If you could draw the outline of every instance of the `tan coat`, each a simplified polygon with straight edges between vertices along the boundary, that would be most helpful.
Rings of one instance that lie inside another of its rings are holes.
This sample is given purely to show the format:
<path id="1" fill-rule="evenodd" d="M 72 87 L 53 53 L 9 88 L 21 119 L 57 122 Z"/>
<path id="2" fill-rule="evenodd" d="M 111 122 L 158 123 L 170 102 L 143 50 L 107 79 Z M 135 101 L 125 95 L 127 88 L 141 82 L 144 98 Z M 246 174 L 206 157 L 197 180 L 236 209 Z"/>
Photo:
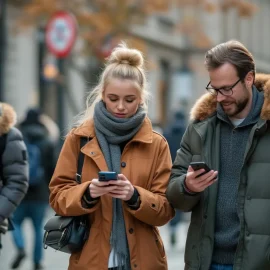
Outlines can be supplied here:
<path id="1" fill-rule="evenodd" d="M 139 131 L 125 147 L 121 159 L 121 173 L 125 175 L 137 189 L 140 195 L 141 203 L 138 210 L 132 210 L 123 202 L 125 222 L 130 254 L 131 268 L 135 270 L 163 270 L 167 269 L 166 257 L 162 241 L 156 226 L 161 226 L 167 223 L 174 215 L 174 211 L 167 200 L 165 194 L 171 170 L 171 158 L 167 142 L 162 136 L 152 130 L 151 121 L 147 118 Z M 53 176 L 50 185 L 50 203 L 53 209 L 60 215 L 76 215 L 89 214 L 91 225 L 90 236 L 82 251 L 71 255 L 70 259 L 69 270 L 107 270 L 110 247 L 109 241 L 112 225 L 112 198 L 104 194 L 93 208 L 87 209 L 82 207 L 81 200 L 85 191 L 89 186 L 92 178 L 97 178 L 98 172 L 108 170 L 104 157 L 95 136 L 93 120 L 72 131 L 67 137 L 63 147 Z M 85 156 L 82 174 L 82 184 L 77 185 L 74 179 L 76 173 L 77 161 L 79 150 L 80 136 L 90 137 L 90 141 L 81 149 Z"/>

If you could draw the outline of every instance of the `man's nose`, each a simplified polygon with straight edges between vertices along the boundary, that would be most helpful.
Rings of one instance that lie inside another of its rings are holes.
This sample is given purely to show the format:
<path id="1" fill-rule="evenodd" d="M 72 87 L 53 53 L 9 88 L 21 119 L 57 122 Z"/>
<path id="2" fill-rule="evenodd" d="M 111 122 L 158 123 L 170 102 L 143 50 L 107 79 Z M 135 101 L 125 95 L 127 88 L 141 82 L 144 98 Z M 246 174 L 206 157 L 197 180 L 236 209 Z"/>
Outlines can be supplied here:
<path id="1" fill-rule="evenodd" d="M 225 100 L 227 98 L 218 91 L 217 94 L 217 102 L 221 102 Z"/>

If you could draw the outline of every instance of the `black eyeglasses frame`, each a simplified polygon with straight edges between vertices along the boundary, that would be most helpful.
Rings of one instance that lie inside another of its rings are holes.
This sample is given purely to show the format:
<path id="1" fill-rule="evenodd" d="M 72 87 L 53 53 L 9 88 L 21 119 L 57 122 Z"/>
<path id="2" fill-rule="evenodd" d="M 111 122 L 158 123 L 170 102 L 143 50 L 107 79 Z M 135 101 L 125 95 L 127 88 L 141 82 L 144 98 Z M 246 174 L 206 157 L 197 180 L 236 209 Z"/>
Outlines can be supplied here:
<path id="1" fill-rule="evenodd" d="M 219 93 L 224 96 L 231 96 L 233 93 L 233 88 L 243 79 L 239 78 L 241 79 L 238 79 L 236 83 L 235 83 L 231 86 L 223 88 L 216 88 L 210 87 L 208 86 L 212 83 L 211 82 L 210 80 L 209 82 L 206 87 L 205 87 L 208 92 L 213 95 L 217 96 L 218 94 Z M 227 94 L 224 94 L 225 93 Z"/>

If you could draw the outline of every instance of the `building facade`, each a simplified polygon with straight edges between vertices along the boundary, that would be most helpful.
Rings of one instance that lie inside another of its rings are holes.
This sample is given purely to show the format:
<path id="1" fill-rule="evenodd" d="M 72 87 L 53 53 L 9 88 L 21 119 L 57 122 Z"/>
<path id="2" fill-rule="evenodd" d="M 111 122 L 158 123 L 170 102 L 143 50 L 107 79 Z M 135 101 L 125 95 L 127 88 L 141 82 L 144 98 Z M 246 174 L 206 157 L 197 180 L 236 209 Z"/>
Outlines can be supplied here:
<path id="1" fill-rule="evenodd" d="M 230 9 L 225 12 L 220 10 L 210 13 L 206 11 L 190 10 L 180 10 L 173 7 L 166 15 L 162 14 L 149 17 L 144 26 L 134 26 L 131 30 L 132 34 L 145 40 L 147 47 L 147 62 L 151 63 L 148 73 L 148 78 L 151 95 L 149 107 L 149 116 L 155 124 L 164 127 L 170 120 L 173 111 L 181 109 L 187 113 L 195 100 L 203 93 L 208 82 L 208 75 L 203 66 L 205 52 L 210 47 L 230 39 L 236 39 L 244 43 L 253 54 L 255 58 L 258 72 L 270 73 L 270 53 L 268 46 L 270 39 L 270 33 L 267 28 L 270 23 L 270 2 L 266 0 L 255 0 L 251 1 L 258 6 L 257 12 L 250 18 L 241 17 L 236 9 Z M 86 94 L 91 88 L 91 82 L 85 82 L 83 77 L 73 69 L 66 65 L 66 76 L 63 81 L 57 84 L 46 80 L 40 75 L 44 66 L 44 54 L 41 53 L 44 35 L 35 28 L 19 32 L 14 31 L 12 19 L 14 10 L 8 8 L 8 32 L 4 87 L 4 99 L 14 106 L 20 119 L 29 106 L 42 105 L 46 113 L 54 119 L 60 126 L 64 135 L 73 121 L 76 114 L 84 108 Z M 178 22 L 182 17 L 184 22 L 194 18 L 198 28 L 194 35 L 192 28 L 176 32 Z M 200 31 L 206 33 L 210 45 L 196 46 L 194 39 L 198 38 L 200 44 Z"/>

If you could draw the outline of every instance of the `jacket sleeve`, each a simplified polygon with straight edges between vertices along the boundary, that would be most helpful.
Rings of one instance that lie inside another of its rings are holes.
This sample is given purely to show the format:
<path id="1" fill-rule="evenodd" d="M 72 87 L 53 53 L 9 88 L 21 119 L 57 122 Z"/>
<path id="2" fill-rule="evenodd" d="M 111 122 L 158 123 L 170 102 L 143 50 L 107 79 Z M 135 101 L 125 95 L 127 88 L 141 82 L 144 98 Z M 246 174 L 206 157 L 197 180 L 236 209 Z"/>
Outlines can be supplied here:
<path id="1" fill-rule="evenodd" d="M 157 161 L 156 168 L 153 180 L 152 180 L 150 189 L 148 190 L 139 186 L 135 186 L 140 196 L 140 206 L 137 210 L 133 210 L 125 204 L 125 208 L 135 217 L 141 221 L 147 224 L 154 226 L 161 226 L 167 223 L 175 214 L 174 210 L 166 198 L 165 193 L 169 178 L 172 164 L 171 157 L 168 145 L 164 138 L 162 141 Z"/>
<path id="2" fill-rule="evenodd" d="M 176 157 L 172 169 L 169 184 L 166 193 L 166 195 L 169 201 L 173 206 L 173 207 L 185 212 L 191 211 L 196 204 L 197 204 L 200 199 L 202 193 L 198 193 L 194 195 L 188 194 L 184 189 L 184 183 L 186 176 L 187 170 L 189 165 L 192 160 L 192 155 L 190 147 L 191 139 L 192 126 L 190 125 L 183 136 L 180 146 L 180 148 L 177 152 Z"/>
<path id="3" fill-rule="evenodd" d="M 75 177 L 77 172 L 77 164 L 80 148 L 80 141 L 75 139 L 75 135 L 71 132 L 66 138 L 60 153 L 56 166 L 55 170 L 49 185 L 50 193 L 50 204 L 57 214 L 64 216 L 77 216 L 90 213 L 94 211 L 99 207 L 100 203 L 98 202 L 94 207 L 90 208 L 83 207 L 82 203 L 82 199 L 86 190 L 90 186 L 90 181 L 82 182 L 84 183 L 79 184 L 75 181 Z"/>
<path id="4" fill-rule="evenodd" d="M 23 141 L 22 136 L 19 130 L 15 128 L 11 128 L 11 129 L 7 135 L 6 147 L 2 157 L 3 173 L 3 180 L 4 184 L 0 192 L 0 224 L 5 218 L 9 217 L 20 203 L 27 191 L 28 187 L 28 163 L 26 159 L 26 147 Z"/>

